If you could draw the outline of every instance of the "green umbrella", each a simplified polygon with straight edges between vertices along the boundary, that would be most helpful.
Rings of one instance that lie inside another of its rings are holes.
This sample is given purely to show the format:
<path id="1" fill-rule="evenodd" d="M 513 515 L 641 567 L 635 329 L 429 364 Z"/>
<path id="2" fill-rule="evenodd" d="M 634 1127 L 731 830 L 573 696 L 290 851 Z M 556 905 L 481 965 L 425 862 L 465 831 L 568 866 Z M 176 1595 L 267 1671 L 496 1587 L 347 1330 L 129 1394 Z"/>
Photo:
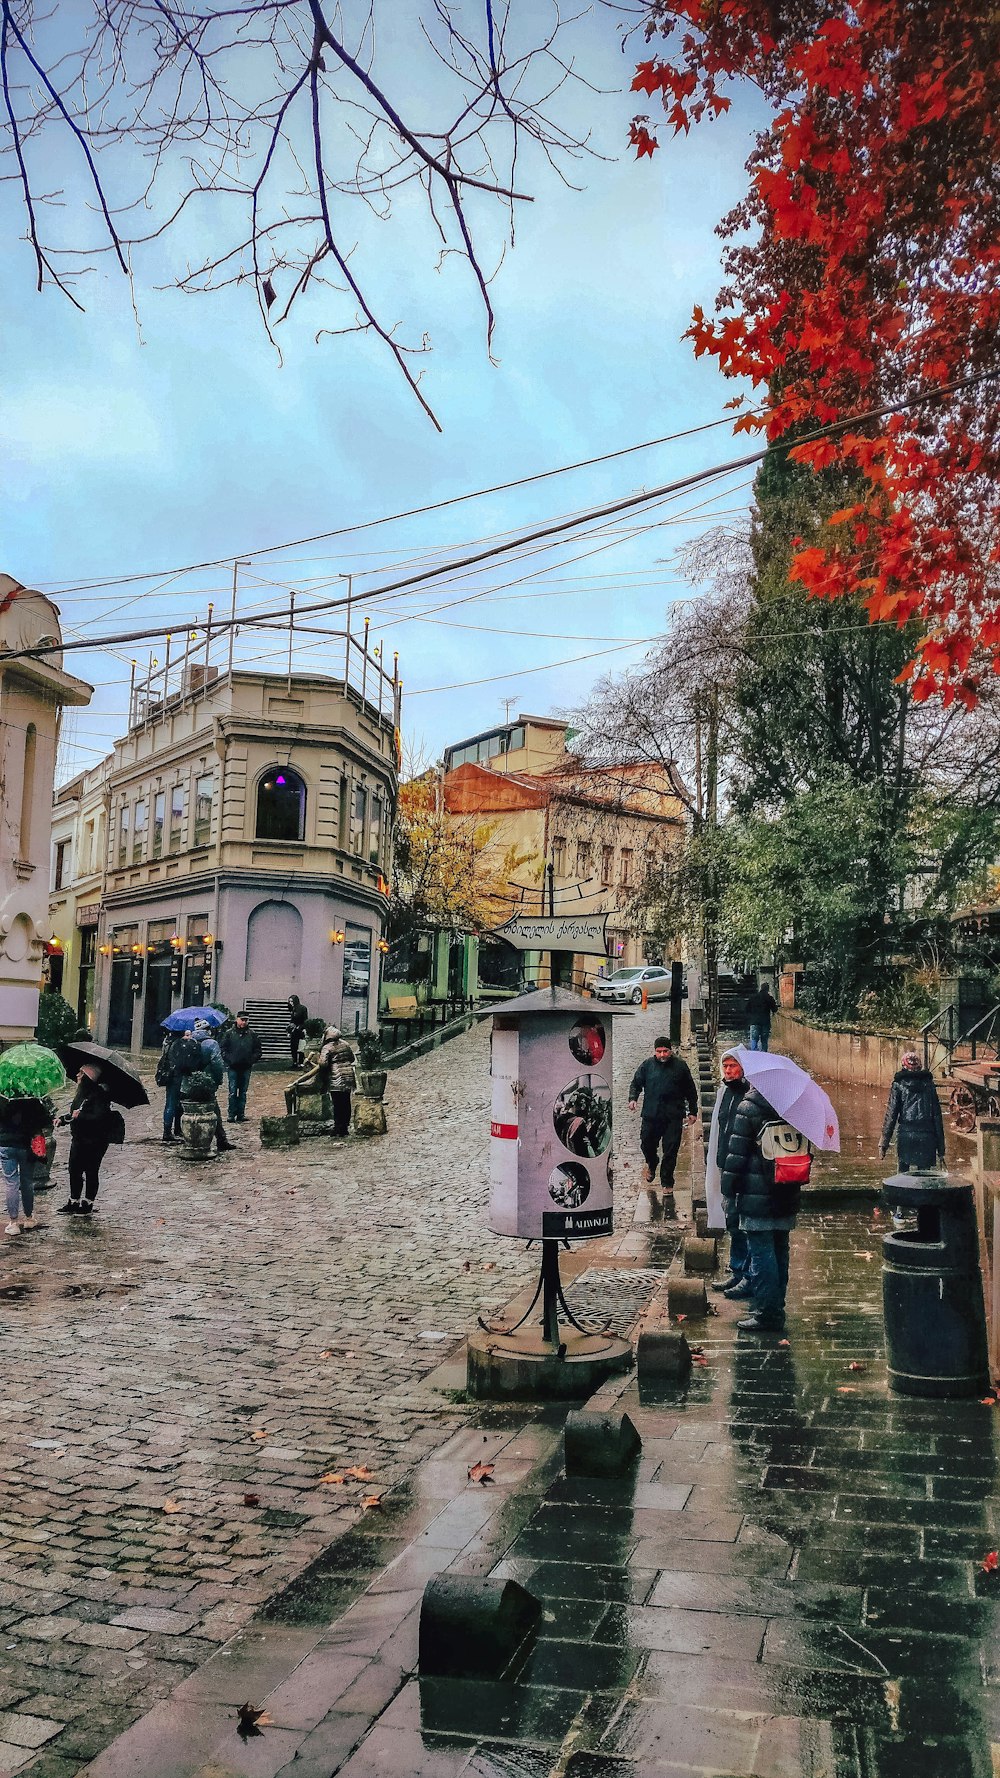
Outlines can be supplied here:
<path id="1" fill-rule="evenodd" d="M 39 1098 L 65 1085 L 66 1073 L 58 1057 L 51 1049 L 33 1042 L 25 1042 L 11 1047 L 0 1054 L 0 1096 L 10 1099 Z"/>

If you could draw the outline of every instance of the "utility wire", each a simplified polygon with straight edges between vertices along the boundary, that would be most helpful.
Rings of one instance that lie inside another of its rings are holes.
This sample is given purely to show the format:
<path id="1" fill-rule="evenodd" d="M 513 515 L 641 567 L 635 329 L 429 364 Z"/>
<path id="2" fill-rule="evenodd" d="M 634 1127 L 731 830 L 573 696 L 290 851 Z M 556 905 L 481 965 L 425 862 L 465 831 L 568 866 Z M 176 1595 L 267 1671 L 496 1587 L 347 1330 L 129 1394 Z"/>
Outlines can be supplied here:
<path id="1" fill-rule="evenodd" d="M 451 563 L 444 563 L 365 592 L 313 604 L 304 615 L 315 616 L 325 611 L 366 603 L 466 568 L 474 567 L 532 543 L 559 536 L 567 531 L 629 511 L 744 468 L 757 465 L 773 454 L 784 453 L 805 443 L 836 436 L 847 429 L 903 411 L 987 380 L 996 373 L 984 371 L 969 379 L 855 415 L 790 440 L 774 442 L 756 451 L 591 510 L 583 515 L 566 518 L 523 534 L 517 539 L 497 544 Z M 10 651 L 6 659 L 35 658 L 54 653 L 159 639 L 167 633 L 164 625 L 156 628 L 107 637 L 68 640 L 62 643 Z M 219 635 L 246 622 L 243 618 L 223 618 L 184 625 L 188 629 Z M 258 621 L 288 617 L 286 605 L 256 614 Z"/>

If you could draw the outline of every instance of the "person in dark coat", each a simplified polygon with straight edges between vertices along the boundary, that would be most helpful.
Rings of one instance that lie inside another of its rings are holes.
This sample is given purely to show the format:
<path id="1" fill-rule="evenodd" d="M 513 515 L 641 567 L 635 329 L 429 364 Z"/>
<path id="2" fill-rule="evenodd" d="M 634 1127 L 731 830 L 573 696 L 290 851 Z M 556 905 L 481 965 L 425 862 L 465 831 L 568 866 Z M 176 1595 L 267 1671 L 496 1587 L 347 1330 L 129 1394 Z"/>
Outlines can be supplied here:
<path id="1" fill-rule="evenodd" d="M 741 1229 L 746 1233 L 749 1248 L 752 1313 L 736 1325 L 742 1330 L 752 1332 L 783 1332 L 785 1324 L 785 1304 L 789 1266 L 790 1230 L 794 1228 L 801 1195 L 801 1184 L 775 1180 L 775 1161 L 765 1158 L 761 1141 L 767 1125 L 781 1122 L 770 1103 L 751 1085 L 736 1108 L 721 1184 L 723 1198 L 737 1201 Z"/>
<path id="2" fill-rule="evenodd" d="M 31 1145 L 51 1127 L 51 1114 L 44 1100 L 35 1096 L 19 1099 L 0 1098 L 0 1168 L 5 1186 L 8 1223 L 4 1231 L 7 1236 L 20 1235 L 22 1228 L 34 1229 L 34 1182 L 37 1157 Z M 18 1222 L 19 1210 L 23 1207 L 23 1222 Z"/>
<path id="3" fill-rule="evenodd" d="M 292 1067 L 300 1066 L 300 1054 L 304 1040 L 305 1026 L 308 1019 L 308 1009 L 302 1004 L 297 995 L 292 994 L 287 1001 L 288 1018 L 287 1031 L 289 1038 Z"/>
<path id="4" fill-rule="evenodd" d="M 96 1060 L 81 1065 L 78 1086 L 68 1117 L 71 1133 L 68 1163 L 70 1196 L 66 1204 L 58 1207 L 57 1213 L 91 1215 L 100 1185 L 100 1168 L 108 1147 L 123 1128 L 120 1112 L 116 1110 L 101 1077 L 101 1064 Z"/>
<path id="5" fill-rule="evenodd" d="M 747 1013 L 749 1032 L 749 1048 L 753 1051 L 768 1052 L 771 1026 L 771 1016 L 778 1008 L 769 988 L 765 983 L 751 991 L 747 1001 Z"/>
<path id="6" fill-rule="evenodd" d="M 229 1123 L 245 1121 L 247 1093 L 252 1070 L 262 1056 L 261 1038 L 250 1028 L 248 1012 L 241 1010 L 236 1016 L 235 1026 L 222 1037 L 219 1048 L 227 1068 L 229 1096 L 228 1119 Z"/>
<path id="7" fill-rule="evenodd" d="M 653 1056 L 641 1063 L 631 1082 L 629 1090 L 629 1109 L 635 1111 L 641 1094 L 643 1100 L 640 1130 L 640 1146 L 645 1162 L 645 1181 L 651 1184 L 655 1180 L 658 1152 L 661 1148 L 660 1183 L 664 1192 L 673 1190 L 676 1159 L 679 1150 L 686 1109 L 688 1123 L 694 1123 L 698 1108 L 698 1098 L 692 1075 L 686 1063 L 674 1055 L 670 1037 L 662 1036 L 655 1040 Z"/>
<path id="8" fill-rule="evenodd" d="M 711 1286 L 712 1290 L 723 1294 L 731 1300 L 743 1300 L 751 1298 L 749 1240 L 740 1223 L 737 1198 L 721 1196 L 721 1182 L 725 1172 L 738 1107 L 749 1087 L 742 1065 L 734 1052 L 722 1055 L 721 1065 L 723 1078 L 713 1112 L 706 1169 L 706 1189 L 711 1175 L 718 1182 L 726 1228 L 730 1238 L 729 1261 L 729 1276 Z M 709 1193 L 710 1216 L 714 1197 Z"/>
<path id="9" fill-rule="evenodd" d="M 185 1033 L 172 1033 L 165 1037 L 156 1072 L 157 1082 L 165 1087 L 162 1138 L 163 1143 L 173 1143 L 181 1135 L 181 1086 L 186 1075 L 197 1070 L 201 1064 L 190 1043 L 185 1041 Z"/>
<path id="10" fill-rule="evenodd" d="M 899 1171 L 932 1169 L 938 1161 L 943 1167 L 945 1160 L 945 1139 L 942 1113 L 933 1075 L 923 1067 L 916 1050 L 903 1053 L 901 1066 L 891 1084 L 879 1148 L 879 1156 L 884 1158 L 895 1134 Z"/>

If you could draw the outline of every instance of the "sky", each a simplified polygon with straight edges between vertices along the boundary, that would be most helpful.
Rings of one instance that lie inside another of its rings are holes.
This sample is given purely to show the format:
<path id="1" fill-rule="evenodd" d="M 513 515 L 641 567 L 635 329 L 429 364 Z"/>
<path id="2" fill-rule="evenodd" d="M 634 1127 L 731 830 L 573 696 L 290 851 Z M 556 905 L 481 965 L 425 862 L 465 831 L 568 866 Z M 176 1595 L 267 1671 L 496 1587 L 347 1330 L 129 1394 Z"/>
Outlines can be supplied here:
<path id="1" fill-rule="evenodd" d="M 208 601 L 229 609 L 231 565 L 174 576 L 183 565 L 239 555 L 240 610 L 297 595 L 300 610 L 344 584 L 366 591 L 438 553 L 469 554 L 489 539 L 659 485 L 753 448 L 723 427 L 602 465 L 386 526 L 255 557 L 269 545 L 347 527 L 718 420 L 734 390 L 681 339 L 696 302 L 710 308 L 720 281 L 715 223 L 745 189 L 744 162 L 761 115 L 741 99 L 723 119 L 672 140 L 661 127 L 662 151 L 637 165 L 626 142 L 629 119 L 642 103 L 627 88 L 642 42 L 622 57 L 612 13 L 600 9 L 574 27 L 578 65 L 590 83 L 555 101 L 571 128 L 591 130 L 596 155 L 573 164 L 574 190 L 526 156 L 518 178 L 533 193 L 490 289 L 497 320 L 490 362 L 481 303 L 468 267 L 453 255 L 440 266 L 419 207 L 405 199 L 392 222 L 349 219 L 346 229 L 380 309 L 411 339 L 430 334 L 422 385 L 444 429 L 436 433 L 379 341 L 356 335 L 315 338 L 345 318 L 335 299 L 319 290 L 283 325 L 280 358 L 264 333 L 249 282 L 212 295 L 182 295 L 170 282 L 214 238 L 207 214 L 137 264 L 133 290 L 108 260 L 81 285 L 82 315 L 53 289 L 37 295 L 16 192 L 8 181 L 0 196 L 0 220 L 8 237 L 0 417 L 6 495 L 0 568 L 56 598 L 67 638 L 203 618 Z M 689 594 L 672 556 L 684 540 L 746 508 L 751 470 L 521 561 L 372 604 L 372 634 L 401 658 L 406 746 L 423 758 L 518 711 L 572 710 L 604 673 L 633 664 L 663 629 L 670 601 Z M 125 727 L 130 657 L 146 662 L 158 644 L 67 654 L 66 665 L 96 686 L 90 709 L 69 714 L 60 777 L 97 762 Z M 413 46 L 389 24 L 375 61 L 394 97 L 418 109 L 438 96 Z M 36 149 L 38 177 L 54 187 L 67 176 L 63 147 L 52 137 Z M 285 657 L 280 636 L 242 637 L 243 658 L 278 668 Z M 475 213 L 490 264 L 501 237 L 486 201 Z M 82 582 L 142 573 L 148 578 L 90 593 Z M 73 0 L 60 19 L 68 31 L 89 8 Z M 330 668 L 317 643 L 301 664 Z"/>

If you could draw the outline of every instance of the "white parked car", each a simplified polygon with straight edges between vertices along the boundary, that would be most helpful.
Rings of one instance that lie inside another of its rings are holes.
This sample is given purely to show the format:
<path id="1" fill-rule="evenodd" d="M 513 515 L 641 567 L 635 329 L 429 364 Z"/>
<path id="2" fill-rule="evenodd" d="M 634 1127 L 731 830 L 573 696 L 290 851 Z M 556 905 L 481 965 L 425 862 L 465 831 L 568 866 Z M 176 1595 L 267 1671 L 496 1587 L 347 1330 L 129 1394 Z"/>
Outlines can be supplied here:
<path id="1" fill-rule="evenodd" d="M 645 990 L 648 1002 L 669 997 L 671 988 L 672 972 L 667 968 L 648 966 L 617 969 L 610 977 L 597 979 L 592 988 L 596 998 L 607 1001 L 640 1004 Z"/>

